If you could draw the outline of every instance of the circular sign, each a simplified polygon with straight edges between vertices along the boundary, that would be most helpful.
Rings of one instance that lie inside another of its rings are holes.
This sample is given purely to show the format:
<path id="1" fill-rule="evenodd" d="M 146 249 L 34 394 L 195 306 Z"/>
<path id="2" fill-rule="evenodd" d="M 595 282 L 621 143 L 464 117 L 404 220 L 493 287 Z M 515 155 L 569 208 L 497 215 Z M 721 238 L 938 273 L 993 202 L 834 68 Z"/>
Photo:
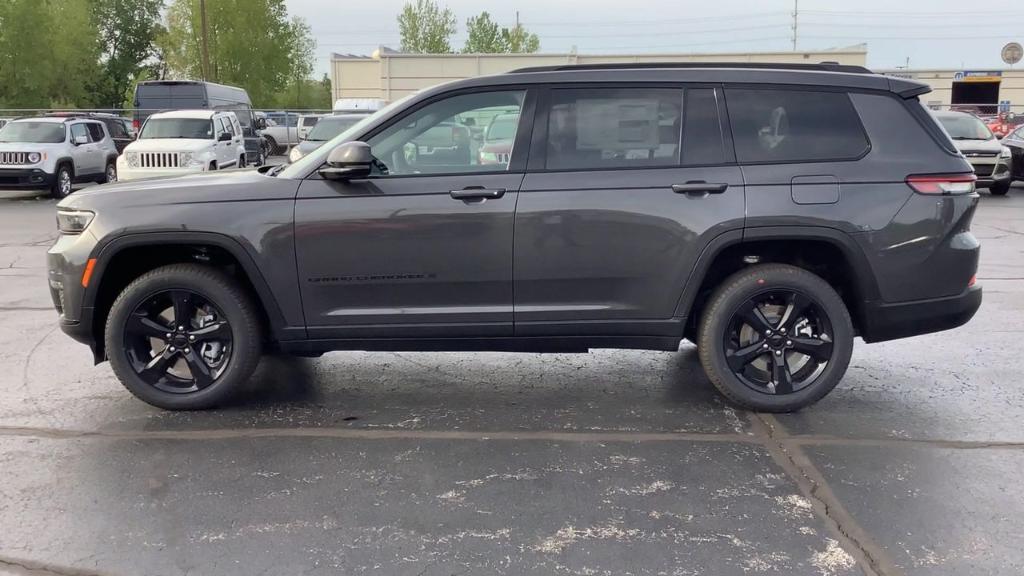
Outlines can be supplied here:
<path id="1" fill-rule="evenodd" d="M 1024 57 L 1024 48 L 1020 43 L 1014 42 L 1010 42 L 1003 47 L 1001 53 L 1002 60 L 1007 64 L 1013 65 L 1021 61 L 1022 57 Z"/>

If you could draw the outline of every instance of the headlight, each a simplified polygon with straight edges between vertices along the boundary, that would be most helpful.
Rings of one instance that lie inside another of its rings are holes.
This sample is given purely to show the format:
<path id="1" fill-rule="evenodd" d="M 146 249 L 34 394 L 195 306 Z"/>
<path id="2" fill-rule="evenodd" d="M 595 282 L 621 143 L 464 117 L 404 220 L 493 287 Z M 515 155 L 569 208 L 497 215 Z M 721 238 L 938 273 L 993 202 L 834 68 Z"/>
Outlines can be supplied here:
<path id="1" fill-rule="evenodd" d="M 57 212 L 57 218 L 58 228 L 61 233 L 68 234 L 79 234 L 85 230 L 94 218 L 94 213 L 89 211 L 67 211 L 61 210 Z"/>
<path id="2" fill-rule="evenodd" d="M 42 158 L 41 153 L 33 152 L 28 154 L 27 158 L 29 164 L 35 164 L 39 162 Z"/>
<path id="3" fill-rule="evenodd" d="M 1009 147 L 1003 146 L 1001 149 L 999 157 L 1004 159 L 1008 159 L 1012 157 L 1012 153 Z"/>
<path id="4" fill-rule="evenodd" d="M 128 167 L 133 168 L 139 168 L 139 153 L 135 152 L 125 152 L 125 160 Z"/>
<path id="5" fill-rule="evenodd" d="M 305 155 L 299 150 L 298 146 L 294 146 L 289 153 L 289 162 L 295 162 L 302 158 Z"/>
<path id="6" fill-rule="evenodd" d="M 186 167 L 192 166 L 196 161 L 195 154 L 192 152 L 179 152 L 179 166 Z"/>

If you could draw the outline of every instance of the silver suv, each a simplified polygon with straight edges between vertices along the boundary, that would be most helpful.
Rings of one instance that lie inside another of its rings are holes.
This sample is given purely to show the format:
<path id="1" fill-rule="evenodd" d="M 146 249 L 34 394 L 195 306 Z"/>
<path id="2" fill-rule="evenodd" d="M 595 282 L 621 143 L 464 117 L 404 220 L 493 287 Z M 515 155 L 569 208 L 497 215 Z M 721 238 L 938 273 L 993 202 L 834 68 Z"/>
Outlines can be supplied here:
<path id="1" fill-rule="evenodd" d="M 0 131 L 0 189 L 49 189 L 54 197 L 63 198 L 71 194 L 73 183 L 92 181 L 100 183 L 117 181 L 116 161 L 118 154 L 115 144 L 102 122 L 79 118 L 43 117 L 18 119 L 8 122 Z"/>

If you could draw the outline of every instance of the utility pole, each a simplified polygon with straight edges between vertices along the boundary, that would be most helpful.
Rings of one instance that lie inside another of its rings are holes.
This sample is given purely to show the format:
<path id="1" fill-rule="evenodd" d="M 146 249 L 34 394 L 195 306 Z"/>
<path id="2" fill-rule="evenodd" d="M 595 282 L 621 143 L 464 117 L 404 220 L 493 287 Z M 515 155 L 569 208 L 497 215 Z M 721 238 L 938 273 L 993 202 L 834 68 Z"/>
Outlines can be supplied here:
<path id="1" fill-rule="evenodd" d="M 515 14 L 515 28 L 518 29 L 520 25 L 519 13 L 518 9 Z"/>
<path id="2" fill-rule="evenodd" d="M 211 77 L 208 43 L 208 27 L 206 5 L 206 0 L 200 0 L 201 39 L 201 56 L 202 60 L 201 65 L 202 73 L 204 81 L 211 81 Z"/>
<path id="3" fill-rule="evenodd" d="M 794 0 L 794 6 L 792 14 L 792 23 L 791 27 L 792 31 L 792 49 L 795 53 L 797 50 L 798 20 L 798 0 Z"/>

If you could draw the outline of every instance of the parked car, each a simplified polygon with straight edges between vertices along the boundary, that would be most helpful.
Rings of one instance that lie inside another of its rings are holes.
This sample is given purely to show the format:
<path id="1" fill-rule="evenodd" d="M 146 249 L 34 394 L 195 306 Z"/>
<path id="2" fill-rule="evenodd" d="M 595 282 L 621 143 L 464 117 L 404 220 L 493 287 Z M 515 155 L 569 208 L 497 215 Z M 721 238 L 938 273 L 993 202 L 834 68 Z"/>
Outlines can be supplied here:
<path id="1" fill-rule="evenodd" d="M 1021 125 L 1004 137 L 1001 143 L 1011 151 L 1011 159 L 1010 163 L 1011 169 L 1011 179 L 1015 181 L 1024 181 L 1024 125 Z"/>
<path id="2" fill-rule="evenodd" d="M 246 90 L 236 87 L 198 81 L 148 81 L 139 83 L 136 88 L 134 102 L 134 126 L 138 131 L 150 114 L 163 111 L 203 109 L 234 112 L 242 128 L 247 157 L 246 162 L 254 166 L 262 166 L 265 162 L 265 144 L 259 132 L 265 128 L 262 120 L 257 118 L 252 109 L 250 98 Z"/>
<path id="3" fill-rule="evenodd" d="M 134 136 L 130 130 L 130 123 L 123 118 L 116 115 L 107 113 L 85 112 L 53 112 L 45 115 L 55 117 L 66 117 L 89 118 L 102 122 L 105 126 L 117 149 L 118 153 L 122 153 L 126 146 L 134 140 Z"/>
<path id="4" fill-rule="evenodd" d="M 510 160 L 515 135 L 518 129 L 519 119 L 519 114 L 502 114 L 494 117 L 488 126 L 484 134 L 484 139 L 479 151 L 479 163 L 483 165 L 490 164 L 502 164 L 507 165 Z"/>
<path id="5" fill-rule="evenodd" d="M 11 120 L 0 131 L 0 189 L 50 190 L 52 197 L 63 198 L 72 193 L 74 183 L 88 182 L 109 183 L 118 180 L 116 165 L 117 149 L 103 123 L 91 119 L 76 117 L 41 117 Z"/>
<path id="6" fill-rule="evenodd" d="M 934 112 L 935 116 L 952 139 L 958 150 L 968 159 L 978 179 L 975 185 L 979 188 L 987 188 L 992 195 L 1006 195 L 1011 185 L 1011 150 L 1002 144 L 985 124 L 977 117 L 969 113 L 949 111 L 951 112 Z"/>
<path id="7" fill-rule="evenodd" d="M 299 115 L 292 112 L 268 112 L 267 117 L 267 124 L 262 133 L 267 142 L 270 155 L 276 155 L 283 154 L 300 142 L 298 131 Z"/>
<path id="8" fill-rule="evenodd" d="M 322 117 L 303 141 L 291 149 L 289 156 L 289 161 L 294 162 L 336 136 L 370 115 L 363 112 L 363 114 L 342 114 Z"/>
<path id="9" fill-rule="evenodd" d="M 84 190 L 57 204 L 60 238 L 48 253 L 49 285 L 63 331 L 92 348 L 96 361 L 108 359 L 119 380 L 140 399 L 168 410 L 212 407 L 242 390 L 264 350 L 311 356 L 332 350 L 473 350 L 585 352 L 592 348 L 635 348 L 676 351 L 683 337 L 694 341 L 711 382 L 736 405 L 767 411 L 792 411 L 821 399 L 840 381 L 850 362 L 855 337 L 877 342 L 954 328 L 968 321 L 981 304 L 982 290 L 976 279 L 980 244 L 969 229 L 978 201 L 973 170 L 918 98 L 931 90 L 923 83 L 838 65 L 663 64 L 555 66 L 463 80 L 434 87 L 387 108 L 288 166 Z M 508 164 L 479 164 L 477 156 L 453 156 L 443 165 L 409 152 L 427 131 L 453 131 L 451 119 L 500 108 L 521 113 Z"/>
<path id="10" fill-rule="evenodd" d="M 11 119 L 9 118 L 0 118 L 0 128 L 3 128 Z"/>
<path id="11" fill-rule="evenodd" d="M 138 139 L 128 147 L 118 160 L 118 171 L 124 181 L 174 176 L 246 166 L 246 152 L 240 123 L 233 112 L 220 112 L 209 110 L 183 110 L 151 114 L 143 125 Z"/>
<path id="12" fill-rule="evenodd" d="M 299 116 L 298 123 L 298 137 L 300 141 L 306 138 L 311 130 L 324 115 L 320 114 L 305 114 Z"/>

